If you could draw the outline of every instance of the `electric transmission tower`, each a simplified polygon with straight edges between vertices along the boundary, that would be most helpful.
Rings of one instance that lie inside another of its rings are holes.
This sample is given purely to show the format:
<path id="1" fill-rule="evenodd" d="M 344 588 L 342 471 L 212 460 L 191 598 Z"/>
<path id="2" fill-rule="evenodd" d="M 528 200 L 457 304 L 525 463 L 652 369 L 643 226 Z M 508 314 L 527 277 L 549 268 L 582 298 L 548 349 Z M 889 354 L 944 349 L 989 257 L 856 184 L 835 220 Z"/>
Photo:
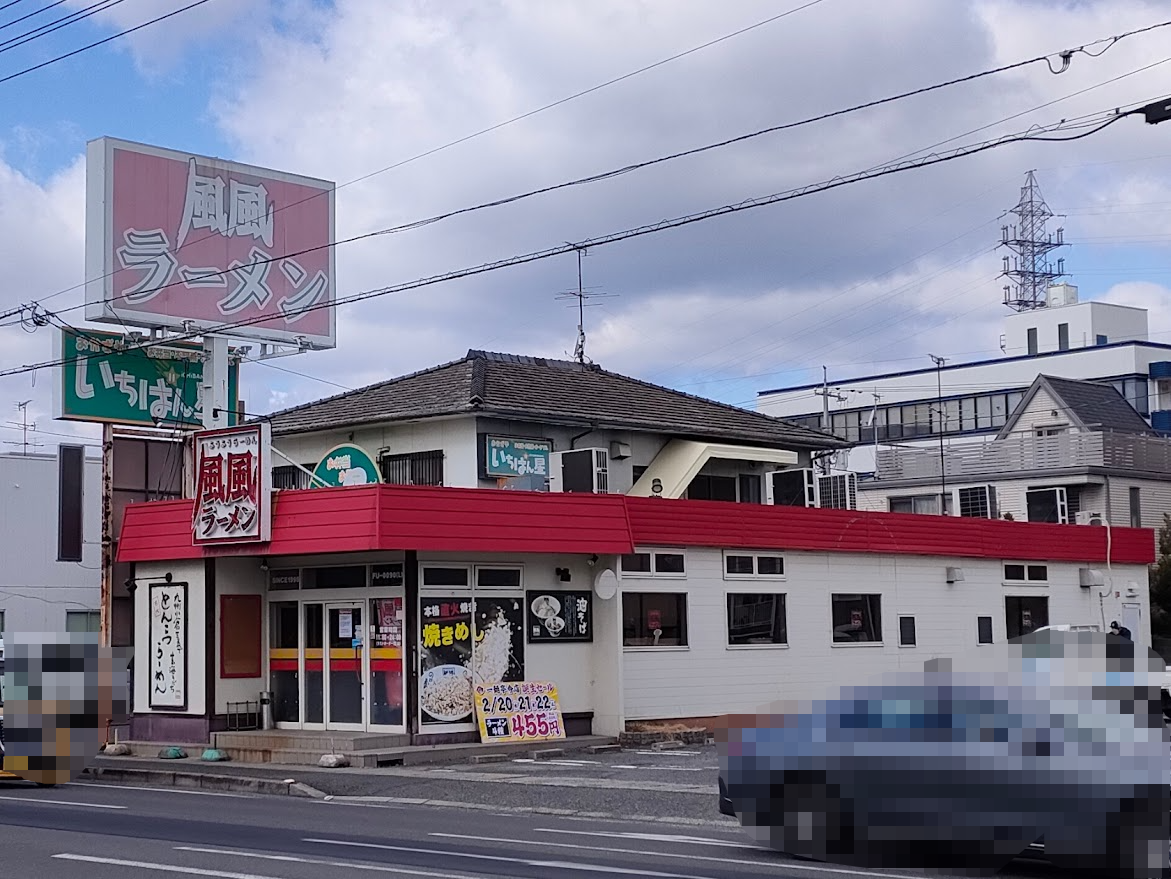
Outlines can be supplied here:
<path id="1" fill-rule="evenodd" d="M 1012 250 L 1012 255 L 1004 255 L 1002 276 L 1010 279 L 1012 283 L 1004 286 L 1004 304 L 1018 312 L 1047 307 L 1046 291 L 1053 281 L 1066 275 L 1063 258 L 1058 258 L 1055 269 L 1048 256 L 1052 250 L 1066 246 L 1063 227 L 1056 230 L 1056 238 L 1046 232 L 1046 221 L 1055 216 L 1046 204 L 1037 184 L 1034 171 L 1028 171 L 1018 204 L 1011 211 L 1018 219 L 1016 225 L 1003 225 L 1001 246 Z"/>

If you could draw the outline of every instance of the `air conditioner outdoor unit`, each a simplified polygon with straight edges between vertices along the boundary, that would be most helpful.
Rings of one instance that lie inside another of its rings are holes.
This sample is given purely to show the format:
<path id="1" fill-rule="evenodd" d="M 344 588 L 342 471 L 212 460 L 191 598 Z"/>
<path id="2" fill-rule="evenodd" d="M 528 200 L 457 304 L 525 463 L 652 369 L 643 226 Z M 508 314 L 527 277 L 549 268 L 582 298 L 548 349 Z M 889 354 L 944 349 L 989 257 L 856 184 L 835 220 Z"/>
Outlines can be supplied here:
<path id="1" fill-rule="evenodd" d="M 809 468 L 772 471 L 765 473 L 765 502 L 770 505 L 779 505 L 813 507 L 817 505 L 817 484 L 815 471 Z"/>
<path id="2" fill-rule="evenodd" d="M 1106 524 L 1106 518 L 1104 513 L 1097 511 L 1078 511 L 1075 516 L 1076 525 L 1095 525 L 1102 526 Z"/>
<path id="3" fill-rule="evenodd" d="M 598 448 L 587 448 L 554 452 L 550 456 L 549 491 L 554 492 L 609 494 L 608 465 L 608 449 Z"/>
<path id="4" fill-rule="evenodd" d="M 824 508 L 831 508 L 857 510 L 857 474 L 853 472 L 842 471 L 818 476 L 816 483 L 816 494 L 817 506 Z"/>

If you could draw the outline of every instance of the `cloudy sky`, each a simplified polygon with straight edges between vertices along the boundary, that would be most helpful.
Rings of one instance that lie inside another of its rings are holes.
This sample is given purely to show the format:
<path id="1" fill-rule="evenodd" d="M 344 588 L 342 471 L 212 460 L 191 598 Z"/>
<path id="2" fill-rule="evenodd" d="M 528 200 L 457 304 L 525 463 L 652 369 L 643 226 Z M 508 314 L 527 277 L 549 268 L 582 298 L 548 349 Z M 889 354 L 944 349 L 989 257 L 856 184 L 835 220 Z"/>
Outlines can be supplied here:
<path id="1" fill-rule="evenodd" d="M 1087 43 L 1171 18 L 1166 2 L 1135 0 L 828 0 L 420 159 L 403 161 L 792 9 L 808 0 L 599 0 L 553 3 L 542 0 L 212 0 L 174 18 L 27 75 L 4 77 L 137 24 L 191 0 L 121 0 L 55 32 L 16 39 L 72 11 L 94 11 L 86 0 L 16 21 L 47 4 L 18 0 L 0 13 L 0 312 L 34 299 L 57 311 L 83 302 L 85 143 L 103 134 L 336 181 L 337 238 L 345 238 Z M 1083 297 L 1151 307 L 1152 340 L 1170 342 L 1171 129 L 1129 119 L 1077 142 L 1021 144 L 592 250 L 584 261 L 584 284 L 599 296 L 586 312 L 587 354 L 603 367 L 745 406 L 763 389 L 832 378 L 929 366 L 928 351 L 959 361 L 998 355 L 1002 316 L 1000 230 L 1030 168 L 1072 245 L 1062 255 Z M 341 296 L 769 194 L 866 169 L 947 142 L 955 146 L 1171 94 L 1171 28 L 1124 39 L 1097 57 L 1079 52 L 1060 76 L 1041 63 L 986 79 L 411 231 L 337 247 L 337 286 Z M 336 349 L 244 366 L 242 397 L 258 414 L 460 357 L 471 348 L 565 358 L 575 346 L 577 314 L 557 293 L 576 287 L 576 259 L 571 255 L 342 307 Z M 66 434 L 100 435 L 95 427 L 52 420 L 52 369 L 0 379 L 0 442 L 19 441 L 17 402 L 26 400 L 46 448 Z M 0 328 L 0 369 L 52 359 L 53 329 Z M 86 326 L 76 310 L 64 319 Z"/>

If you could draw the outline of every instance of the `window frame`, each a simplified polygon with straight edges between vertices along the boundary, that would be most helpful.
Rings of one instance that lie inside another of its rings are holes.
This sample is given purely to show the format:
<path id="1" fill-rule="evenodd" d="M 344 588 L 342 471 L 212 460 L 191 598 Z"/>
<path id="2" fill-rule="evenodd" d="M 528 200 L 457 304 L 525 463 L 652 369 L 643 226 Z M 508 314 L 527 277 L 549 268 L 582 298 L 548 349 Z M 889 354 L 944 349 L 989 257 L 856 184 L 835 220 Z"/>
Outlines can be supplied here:
<path id="1" fill-rule="evenodd" d="M 995 641 L 994 618 L 989 615 L 977 615 L 977 645 L 992 645 Z M 988 620 L 988 640 L 982 640 L 982 635 L 981 624 L 983 620 Z"/>
<path id="2" fill-rule="evenodd" d="M 1129 523 L 1131 528 L 1142 528 L 1142 514 L 1141 487 L 1137 486 L 1128 486 L 1128 505 Z"/>
<path id="3" fill-rule="evenodd" d="M 1049 565 L 1025 562 L 1002 562 L 1002 572 L 1003 584 L 1007 586 L 1017 586 L 1026 585 L 1046 586 L 1050 585 L 1049 572 Z M 1021 579 L 1009 577 L 1008 567 L 1021 567 L 1023 570 Z M 1043 579 L 1038 579 L 1030 576 L 1031 569 L 1043 568 L 1045 575 Z"/>
<path id="4" fill-rule="evenodd" d="M 635 579 L 639 580 L 654 579 L 686 580 L 688 567 L 686 550 L 681 547 L 635 547 L 634 552 L 630 554 L 636 556 L 649 555 L 649 571 L 628 571 L 623 568 L 622 560 L 625 556 L 618 556 L 618 569 L 619 579 Z M 657 559 L 659 555 L 672 556 L 680 556 L 683 560 L 683 572 L 662 572 L 657 570 Z"/>
<path id="5" fill-rule="evenodd" d="M 831 647 L 837 648 L 842 647 L 852 648 L 857 647 L 880 647 L 885 645 L 885 633 L 882 616 L 882 604 L 883 592 L 832 592 L 828 595 L 830 607 L 830 623 Z M 833 616 L 834 600 L 837 596 L 843 598 L 853 595 L 857 595 L 867 599 L 878 598 L 878 628 L 879 640 L 871 641 L 838 641 L 833 638 L 834 634 Z"/>
<path id="6" fill-rule="evenodd" d="M 784 554 L 777 552 L 745 550 L 730 550 L 724 549 L 721 556 L 723 579 L 729 581 L 751 581 L 784 582 L 788 579 L 787 561 Z M 728 557 L 737 557 L 752 558 L 753 573 L 728 573 Z M 759 562 L 760 558 L 774 558 L 780 560 L 782 573 L 778 574 L 763 574 L 759 572 Z"/>
<path id="7" fill-rule="evenodd" d="M 787 590 L 762 588 L 751 592 L 746 592 L 729 589 L 724 591 L 724 612 L 725 650 L 762 650 L 789 649 L 791 645 L 788 635 L 788 613 Z M 781 598 L 785 641 L 780 643 L 736 644 L 731 643 L 731 610 L 730 603 L 733 596 L 750 596 L 753 595 L 767 595 Z"/>
<path id="8" fill-rule="evenodd" d="M 691 651 L 690 639 L 691 629 L 690 595 L 688 591 L 669 588 L 640 588 L 619 592 L 620 601 L 624 601 L 627 596 L 645 596 L 649 595 L 682 597 L 682 639 L 685 643 L 681 644 L 661 645 L 657 646 L 652 644 L 630 645 L 626 644 L 625 621 L 625 606 L 620 607 L 622 618 L 622 651 L 630 652 Z"/>
<path id="9" fill-rule="evenodd" d="M 908 614 L 902 614 L 898 616 L 899 640 L 898 646 L 901 648 L 912 648 L 918 646 L 917 639 L 917 635 L 916 616 Z M 911 624 L 911 639 L 908 643 L 904 638 L 903 624 L 904 620 L 910 620 Z"/>
<path id="10" fill-rule="evenodd" d="M 65 632 L 71 634 L 81 634 L 100 633 L 100 621 L 101 613 L 100 609 L 67 609 L 66 612 Z M 81 630 L 74 630 L 69 628 L 69 622 L 70 618 L 76 618 L 80 616 L 85 616 L 90 623 L 96 623 L 96 628 L 85 628 Z"/>

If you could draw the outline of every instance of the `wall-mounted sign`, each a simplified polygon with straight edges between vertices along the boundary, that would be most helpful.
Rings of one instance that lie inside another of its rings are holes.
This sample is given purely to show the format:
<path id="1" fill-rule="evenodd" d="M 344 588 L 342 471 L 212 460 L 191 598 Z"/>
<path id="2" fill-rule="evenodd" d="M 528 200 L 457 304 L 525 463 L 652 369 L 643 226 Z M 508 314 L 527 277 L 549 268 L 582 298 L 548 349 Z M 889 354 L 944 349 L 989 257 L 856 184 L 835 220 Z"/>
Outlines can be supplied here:
<path id="1" fill-rule="evenodd" d="M 301 584 L 301 573 L 300 569 L 272 569 L 269 575 L 269 589 L 278 591 L 299 589 Z"/>
<path id="2" fill-rule="evenodd" d="M 269 460 L 271 429 L 267 421 L 257 425 L 204 431 L 195 434 L 195 499 L 193 519 L 193 541 L 197 545 L 269 542 L 271 538 L 271 466 Z"/>
<path id="3" fill-rule="evenodd" d="M 391 563 L 389 564 L 377 564 L 372 566 L 371 577 L 371 585 L 375 587 L 384 586 L 401 586 L 404 582 L 404 563 Z"/>
<path id="4" fill-rule="evenodd" d="M 593 642 L 592 611 L 593 596 L 591 592 L 555 592 L 527 591 L 526 596 L 528 641 L 533 642 Z"/>
<path id="5" fill-rule="evenodd" d="M 553 447 L 552 441 L 488 435 L 485 438 L 485 476 L 499 478 L 524 477 L 528 476 L 547 477 L 549 470 L 549 462 Z"/>
<path id="6" fill-rule="evenodd" d="M 177 341 L 156 348 L 142 349 L 119 333 L 90 330 L 79 332 L 62 329 L 55 338 L 57 360 L 62 363 L 59 380 L 54 383 L 54 409 L 57 420 L 96 422 L 155 427 L 161 422 L 168 426 L 189 425 L 197 428 L 203 424 L 203 359 L 201 346 Z M 229 363 L 228 400 L 238 400 L 239 364 Z M 234 409 L 228 413 L 229 425 L 237 424 L 237 415 Z"/>
<path id="7" fill-rule="evenodd" d="M 377 483 L 382 481 L 378 466 L 369 454 L 358 446 L 348 443 L 337 446 L 326 454 L 317 465 L 313 473 L 316 478 L 311 481 L 311 487 L 322 487 L 321 483 L 331 486 L 350 486 Z"/>
<path id="8" fill-rule="evenodd" d="M 559 739 L 565 739 L 564 723 L 556 685 L 550 682 L 524 682 L 475 686 L 475 708 L 482 742 L 526 742 Z"/>
<path id="9" fill-rule="evenodd" d="M 336 320 L 334 272 L 334 183 L 110 138 L 98 138 L 87 146 L 86 247 L 86 320 L 119 325 L 193 331 L 240 323 L 226 332 L 230 335 L 322 348 L 336 347 Z"/>
<path id="10" fill-rule="evenodd" d="M 187 659 L 186 648 L 187 626 L 187 585 L 183 583 L 151 583 L 149 587 L 150 614 L 149 621 L 149 640 L 150 660 L 149 664 L 150 708 L 184 712 L 187 707 Z"/>

